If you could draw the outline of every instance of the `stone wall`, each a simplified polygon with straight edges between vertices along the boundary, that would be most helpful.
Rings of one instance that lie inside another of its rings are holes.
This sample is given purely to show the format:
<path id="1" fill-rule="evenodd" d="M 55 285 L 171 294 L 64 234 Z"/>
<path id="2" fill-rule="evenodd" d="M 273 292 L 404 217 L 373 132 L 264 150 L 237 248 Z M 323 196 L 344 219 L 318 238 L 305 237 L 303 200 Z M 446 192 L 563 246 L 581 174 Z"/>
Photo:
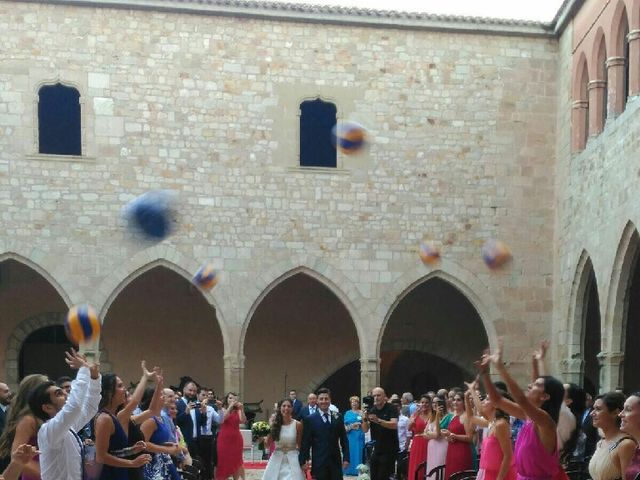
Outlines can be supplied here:
<path id="1" fill-rule="evenodd" d="M 0 10 L 0 192 L 1 217 L 0 252 L 12 252 L 32 260 L 58 282 L 71 303 L 90 301 L 106 316 L 113 300 L 139 274 L 160 263 L 188 279 L 202 261 L 213 259 L 223 272 L 223 282 L 204 298 L 215 308 L 224 347 L 225 388 L 242 389 L 244 333 L 265 291 L 298 268 L 304 268 L 334 292 L 350 315 L 357 333 L 364 388 L 376 383 L 381 331 L 398 300 L 428 275 L 444 278 L 466 295 L 478 312 L 492 345 L 499 334 L 507 336 L 507 356 L 523 376 L 529 349 L 548 334 L 553 312 L 554 160 L 556 147 L 558 42 L 545 37 L 369 27 L 166 12 L 82 7 L 1 1 Z M 319 96 L 336 103 L 339 118 L 360 120 L 369 130 L 372 145 L 359 157 L 340 157 L 337 170 L 298 168 L 298 108 L 301 101 Z M 39 86 L 58 80 L 78 88 L 81 94 L 84 155 L 80 159 L 37 155 L 36 99 Z M 119 215 L 125 202 L 155 187 L 175 190 L 180 198 L 180 227 L 174 235 L 155 247 L 136 242 L 125 230 Z M 490 272 L 479 257 L 482 243 L 493 236 L 503 240 L 513 248 L 514 262 L 506 271 Z M 443 246 L 444 261 L 434 270 L 418 263 L 417 244 L 425 235 Z M 8 332 L 0 329 L 0 345 L 6 344 Z"/>

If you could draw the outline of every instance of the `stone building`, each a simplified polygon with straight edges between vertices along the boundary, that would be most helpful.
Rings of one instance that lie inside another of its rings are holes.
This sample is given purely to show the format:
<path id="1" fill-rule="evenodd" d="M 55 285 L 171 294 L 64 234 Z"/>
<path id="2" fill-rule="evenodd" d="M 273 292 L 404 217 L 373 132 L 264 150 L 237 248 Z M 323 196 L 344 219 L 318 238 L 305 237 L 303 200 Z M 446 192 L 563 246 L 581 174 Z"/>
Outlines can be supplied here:
<path id="1" fill-rule="evenodd" d="M 62 321 L 69 306 L 87 301 L 99 311 L 104 327 L 99 348 L 104 368 L 136 381 L 140 359 L 162 366 L 170 384 L 186 373 L 221 392 L 237 391 L 247 400 L 273 402 L 295 387 L 301 396 L 321 385 L 330 385 L 338 403 L 379 383 L 395 392 L 457 385 L 474 375 L 473 362 L 486 346 L 505 336 L 505 356 L 520 379 L 526 382 L 531 349 L 542 339 L 551 338 L 550 368 L 554 373 L 599 390 L 639 387 L 639 354 L 632 344 L 640 332 L 639 201 L 633 192 L 639 178 L 640 112 L 640 0 L 567 0 L 551 24 L 224 0 L 107 0 L 1 1 L 0 6 L 0 341 L 0 375 L 13 385 L 33 370 L 61 374 Z M 180 215 L 176 232 L 161 243 L 140 242 L 125 227 L 121 213 L 126 202 L 151 189 L 170 189 L 177 194 Z M 357 157 L 335 152 L 317 161 L 305 138 L 318 139 L 319 117 L 364 123 L 370 136 L 369 148 Z M 479 249 L 491 237 L 509 244 L 515 257 L 508 268 L 492 272 L 483 264 Z M 192 274 L 206 261 L 213 261 L 221 271 L 221 283 L 209 293 L 190 285 Z M 422 265 L 417 254 L 419 241 L 427 237 L 442 247 L 442 263 L 433 267 Z"/>

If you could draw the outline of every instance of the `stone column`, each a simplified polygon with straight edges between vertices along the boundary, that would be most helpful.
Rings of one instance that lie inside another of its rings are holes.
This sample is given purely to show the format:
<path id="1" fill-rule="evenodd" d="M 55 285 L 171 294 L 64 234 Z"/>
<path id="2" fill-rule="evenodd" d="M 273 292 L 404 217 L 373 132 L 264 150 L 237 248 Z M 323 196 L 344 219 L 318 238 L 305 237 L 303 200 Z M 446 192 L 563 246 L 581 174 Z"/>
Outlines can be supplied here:
<path id="1" fill-rule="evenodd" d="M 629 32 L 627 38 L 629 45 L 629 59 L 634 59 L 634 61 L 630 61 L 629 70 L 629 96 L 640 95 L 640 62 L 637 61 L 640 59 L 640 28 Z"/>
<path id="2" fill-rule="evenodd" d="M 380 360 L 377 358 L 360 358 L 361 372 L 361 393 L 363 396 L 374 387 L 379 386 L 380 378 Z"/>
<path id="3" fill-rule="evenodd" d="M 586 145 L 588 137 L 589 106 L 589 102 L 585 100 L 577 100 L 572 103 L 572 152 L 578 152 L 584 149 Z"/>
<path id="4" fill-rule="evenodd" d="M 561 367 L 562 379 L 567 382 L 574 383 L 581 385 L 582 381 L 583 374 L 584 362 L 579 356 L 571 356 L 564 359 L 561 363 Z"/>
<path id="5" fill-rule="evenodd" d="M 600 366 L 600 391 L 603 392 L 611 391 L 622 386 L 622 368 L 624 361 L 624 352 L 602 352 L 598 354 L 598 358 Z"/>
<path id="6" fill-rule="evenodd" d="M 625 85 L 626 79 L 626 74 L 625 70 L 626 60 L 624 57 L 611 57 L 606 60 L 607 75 L 609 87 L 607 94 L 608 95 L 607 106 L 607 118 L 614 118 L 624 110 L 626 99 Z"/>
<path id="7" fill-rule="evenodd" d="M 244 355 L 239 354 L 237 355 L 226 355 L 223 357 L 224 363 L 224 392 L 237 392 L 241 400 L 244 401 L 244 363 L 245 359 Z"/>
<path id="8" fill-rule="evenodd" d="M 605 80 L 593 80 L 588 83 L 589 105 L 589 135 L 594 136 L 599 134 L 603 131 L 605 118 L 604 117 L 605 112 L 604 110 L 605 90 L 607 83 Z"/>

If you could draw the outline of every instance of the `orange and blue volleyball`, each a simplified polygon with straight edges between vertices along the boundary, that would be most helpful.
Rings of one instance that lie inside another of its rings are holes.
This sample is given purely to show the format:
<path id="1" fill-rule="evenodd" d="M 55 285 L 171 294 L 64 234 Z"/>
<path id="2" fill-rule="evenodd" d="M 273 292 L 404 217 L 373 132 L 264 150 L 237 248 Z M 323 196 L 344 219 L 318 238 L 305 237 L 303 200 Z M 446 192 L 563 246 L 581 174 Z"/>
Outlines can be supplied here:
<path id="1" fill-rule="evenodd" d="M 219 275 L 217 271 L 212 264 L 205 264 L 197 271 L 193 278 L 193 282 L 197 285 L 206 290 L 210 290 L 218 283 L 219 279 Z"/>
<path id="2" fill-rule="evenodd" d="M 79 305 L 71 308 L 68 313 L 64 323 L 65 331 L 71 342 L 77 345 L 94 341 L 100 333 L 101 329 L 101 323 L 95 310 L 90 305 Z"/>
<path id="3" fill-rule="evenodd" d="M 431 242 L 425 241 L 421 241 L 419 248 L 419 255 L 422 262 L 427 265 L 433 265 L 440 261 L 441 256 L 439 248 L 435 244 Z"/>
<path id="4" fill-rule="evenodd" d="M 500 240 L 490 239 L 484 245 L 482 249 L 482 256 L 485 263 L 490 269 L 496 269 L 504 266 L 512 260 L 512 255 L 508 246 Z"/>
<path id="5" fill-rule="evenodd" d="M 367 134 L 365 128 L 357 122 L 349 121 L 345 121 L 337 124 L 332 130 L 333 140 L 336 147 L 338 149 L 344 154 L 349 155 L 359 152 L 366 145 Z"/>

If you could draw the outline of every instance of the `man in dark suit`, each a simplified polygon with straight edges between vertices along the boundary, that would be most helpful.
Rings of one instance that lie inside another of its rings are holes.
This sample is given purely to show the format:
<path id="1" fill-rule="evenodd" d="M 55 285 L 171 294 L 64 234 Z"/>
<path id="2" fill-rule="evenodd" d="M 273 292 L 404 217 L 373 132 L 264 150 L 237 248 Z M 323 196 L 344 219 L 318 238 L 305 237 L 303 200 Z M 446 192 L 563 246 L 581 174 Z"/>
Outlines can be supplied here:
<path id="1" fill-rule="evenodd" d="M 310 458 L 310 452 L 313 460 L 311 464 L 311 476 L 317 480 L 341 480 L 343 476 L 343 469 L 348 466 L 349 453 L 346 432 L 342 418 L 329 410 L 331 399 L 329 389 L 320 388 L 317 395 L 319 411 L 303 418 L 303 434 L 299 456 L 299 461 L 304 470 L 309 468 Z"/>
<path id="2" fill-rule="evenodd" d="M 8 409 L 12 396 L 11 391 L 7 384 L 3 383 L 0 383 L 0 435 L 4 430 L 5 426 L 8 415 Z M 10 457 L 0 458 L 0 473 L 9 465 Z"/>
<path id="3" fill-rule="evenodd" d="M 0 434 L 2 433 L 5 427 L 6 419 L 8 415 L 8 409 L 11 399 L 11 391 L 6 383 L 0 383 Z"/>
<path id="4" fill-rule="evenodd" d="M 182 432 L 189 451 L 192 457 L 199 456 L 198 439 L 200 432 L 200 427 L 206 424 L 206 416 L 201 415 L 201 404 L 197 400 L 197 385 L 195 381 L 189 377 L 182 377 L 180 387 L 183 394 L 182 398 L 176 402 L 177 414 L 175 424 L 179 426 Z"/>
<path id="5" fill-rule="evenodd" d="M 299 414 L 299 418 L 301 421 L 305 417 L 313 414 L 317 412 L 318 408 L 317 401 L 317 395 L 313 392 L 308 395 L 308 402 L 306 406 L 302 408 Z"/>
<path id="6" fill-rule="evenodd" d="M 300 413 L 303 407 L 302 403 L 301 401 L 297 399 L 297 394 L 296 390 L 292 389 L 289 393 L 289 399 L 291 400 L 293 409 L 292 416 L 296 420 L 300 418 Z"/>

